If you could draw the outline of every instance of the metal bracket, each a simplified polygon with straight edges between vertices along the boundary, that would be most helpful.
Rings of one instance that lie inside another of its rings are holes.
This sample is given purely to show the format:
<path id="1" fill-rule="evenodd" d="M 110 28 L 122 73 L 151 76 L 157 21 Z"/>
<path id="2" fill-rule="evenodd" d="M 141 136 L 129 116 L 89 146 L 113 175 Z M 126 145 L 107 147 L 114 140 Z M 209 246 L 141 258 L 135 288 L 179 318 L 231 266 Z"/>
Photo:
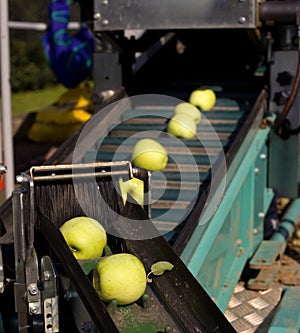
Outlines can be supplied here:
<path id="1" fill-rule="evenodd" d="M 270 288 L 274 283 L 275 278 L 280 266 L 279 264 L 273 266 L 273 269 L 261 269 L 258 274 L 255 278 L 249 280 L 247 284 L 247 288 L 251 290 L 266 290 Z"/>
<path id="2" fill-rule="evenodd" d="M 26 258 L 25 267 L 26 277 L 27 293 L 27 297 L 28 307 L 29 313 L 34 315 L 42 313 L 41 304 L 41 293 L 38 287 L 39 276 L 37 255 L 35 251 L 34 246 L 28 250 Z"/>
<path id="3" fill-rule="evenodd" d="M 260 270 L 258 274 L 255 278 L 249 280 L 247 284 L 247 288 L 254 290 L 265 290 L 271 287 L 274 282 L 278 282 L 283 285 L 288 286 L 300 286 L 300 279 L 299 275 L 300 271 L 300 264 L 288 256 L 282 255 L 283 243 L 278 242 L 269 240 L 262 242 L 261 246 L 258 250 L 253 258 L 250 262 L 250 268 Z"/>
<path id="4" fill-rule="evenodd" d="M 26 224 L 27 238 L 28 243 L 26 247 L 25 268 L 26 279 L 27 289 L 27 297 L 29 313 L 32 314 L 42 314 L 41 303 L 41 293 L 38 287 L 39 275 L 39 271 L 38 260 L 36 252 L 34 246 L 34 221 L 35 219 L 33 205 L 34 200 L 33 199 L 34 194 L 33 193 L 34 189 L 33 182 L 27 175 L 25 176 L 28 177 L 30 187 L 29 188 L 29 200 L 30 204 L 29 219 Z"/>
<path id="5" fill-rule="evenodd" d="M 16 283 L 26 286 L 25 290 L 26 298 L 28 305 L 28 312 L 33 315 L 41 313 L 40 291 L 38 287 L 39 275 L 37 256 L 33 244 L 33 221 L 28 222 L 27 212 L 25 208 L 25 201 L 27 200 L 28 192 L 24 190 L 15 190 L 13 193 L 13 223 L 15 246 L 15 256 L 16 278 Z M 23 322 L 19 324 L 21 328 L 26 324 L 27 318 L 22 317 Z"/>
<path id="6" fill-rule="evenodd" d="M 57 275 L 53 264 L 49 256 L 44 256 L 41 260 L 41 279 L 43 288 L 42 295 L 43 304 L 44 320 L 45 333 L 59 332 L 59 315 L 58 302 L 57 279 Z"/>
<path id="7" fill-rule="evenodd" d="M 27 314 L 27 308 L 25 300 L 26 293 L 25 274 L 25 224 L 24 207 L 25 197 L 26 191 L 19 189 L 13 191 L 12 195 L 13 217 L 13 224 L 14 246 L 15 265 L 16 275 L 16 281 L 14 284 L 15 306 L 15 310 L 18 315 L 18 325 L 19 331 L 28 332 L 29 330 Z"/>
<path id="8" fill-rule="evenodd" d="M 247 288 L 254 290 L 265 290 L 269 288 L 274 282 L 277 273 L 280 267 L 280 259 L 284 248 L 283 243 L 276 241 L 268 240 L 262 242 L 252 259 L 250 261 L 249 265 L 251 269 L 255 269 L 260 270 L 258 274 L 255 278 L 249 280 L 247 284 Z"/>
<path id="9" fill-rule="evenodd" d="M 255 269 L 273 269 L 276 264 L 280 258 L 284 250 L 284 246 L 286 245 L 280 242 L 271 240 L 267 240 L 262 242 L 258 249 L 253 257 L 250 262 L 250 268 Z"/>

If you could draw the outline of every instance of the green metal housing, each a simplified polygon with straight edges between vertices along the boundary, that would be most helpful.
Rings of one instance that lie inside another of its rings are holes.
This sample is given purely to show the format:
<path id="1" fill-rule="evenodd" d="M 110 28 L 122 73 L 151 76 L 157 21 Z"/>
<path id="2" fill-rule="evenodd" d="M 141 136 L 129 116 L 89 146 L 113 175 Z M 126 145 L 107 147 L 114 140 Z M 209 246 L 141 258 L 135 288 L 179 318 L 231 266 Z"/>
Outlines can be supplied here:
<path id="1" fill-rule="evenodd" d="M 196 278 L 216 302 L 223 311 L 225 311 L 228 301 L 246 263 L 256 250 L 263 238 L 263 220 L 273 196 L 273 190 L 267 187 L 267 157 L 268 153 L 267 142 L 270 132 L 270 128 L 262 129 L 258 127 L 249 132 L 229 168 L 226 177 L 227 184 L 223 199 L 216 212 L 207 224 L 202 225 L 200 221 L 189 242 L 182 253 L 181 257 Z"/>

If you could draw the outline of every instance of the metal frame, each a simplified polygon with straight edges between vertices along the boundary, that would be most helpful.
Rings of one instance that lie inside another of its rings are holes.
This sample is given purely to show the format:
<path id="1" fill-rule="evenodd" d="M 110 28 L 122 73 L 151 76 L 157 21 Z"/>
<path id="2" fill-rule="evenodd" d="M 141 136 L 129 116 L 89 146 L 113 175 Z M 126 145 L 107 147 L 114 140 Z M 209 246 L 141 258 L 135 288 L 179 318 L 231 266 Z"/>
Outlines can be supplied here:
<path id="1" fill-rule="evenodd" d="M 35 315 L 43 315 L 43 319 L 45 332 L 59 332 L 58 284 L 56 271 L 51 259 L 49 256 L 43 256 L 39 261 L 34 244 L 35 236 L 35 227 L 38 214 L 35 199 L 35 185 L 40 182 L 45 182 L 83 179 L 100 178 L 112 176 L 123 176 L 129 179 L 135 176 L 145 180 L 144 192 L 148 192 L 148 173 L 136 168 L 132 168 L 131 163 L 127 161 L 121 162 L 95 163 L 76 164 L 72 165 L 42 166 L 32 167 L 28 173 L 24 173 L 17 178 L 21 184 L 20 188 L 13 191 L 12 201 L 13 215 L 13 227 L 16 280 L 14 284 L 15 308 L 18 318 L 18 332 L 29 332 L 35 324 L 33 319 Z M 146 200 L 144 207 L 145 211 L 150 208 Z M 87 313 L 83 313 L 80 318 L 85 318 Z M 96 306 L 92 313 L 93 315 L 97 311 Z M 65 258 L 57 248 L 58 254 Z M 44 287 L 40 289 L 40 282 Z M 71 259 L 75 260 L 71 253 Z M 50 234 L 57 230 L 52 230 Z"/>
<path id="2" fill-rule="evenodd" d="M 253 255 L 263 238 L 263 220 L 273 196 L 273 191 L 267 185 L 267 167 L 268 159 L 267 142 L 270 132 L 270 127 L 261 129 L 257 123 L 250 129 L 241 146 L 230 165 L 227 175 L 227 186 L 224 197 L 212 219 L 205 226 L 199 222 L 188 243 L 181 255 L 182 259 L 197 279 L 224 312 L 228 301 L 248 259 Z M 263 111 L 259 114 L 262 120 Z M 212 209 L 209 203 L 207 209 Z"/>
<path id="3" fill-rule="evenodd" d="M 276 190 L 279 196 L 284 196 L 293 198 L 298 196 L 299 191 L 300 173 L 299 146 L 300 138 L 299 134 L 291 136 L 285 140 L 275 133 L 272 132 L 270 143 L 270 161 L 268 173 L 270 181 L 270 186 Z M 298 51 L 294 50 L 285 50 L 283 51 L 275 51 L 273 58 L 274 62 L 271 66 L 270 111 L 276 113 L 281 112 L 284 105 L 278 105 L 273 101 L 276 94 L 281 93 L 290 92 L 297 66 Z M 287 118 L 291 123 L 293 128 L 298 126 L 300 118 L 299 113 L 300 108 L 299 101 L 300 95 L 298 93 Z M 279 74 L 284 72 L 291 73 L 291 81 L 289 84 L 281 85 L 277 80 Z"/>
<path id="4" fill-rule="evenodd" d="M 138 29 L 185 29 L 190 28 L 194 29 L 205 28 L 255 28 L 257 24 L 257 13 L 258 1 L 254 0 L 248 1 L 238 1 L 234 0 L 220 1 L 209 1 L 189 0 L 188 3 L 176 0 L 171 2 L 167 1 L 163 2 L 156 0 L 150 2 L 146 1 L 127 1 L 123 0 L 113 1 L 95 1 L 94 7 L 95 17 L 94 27 L 95 31 Z"/>

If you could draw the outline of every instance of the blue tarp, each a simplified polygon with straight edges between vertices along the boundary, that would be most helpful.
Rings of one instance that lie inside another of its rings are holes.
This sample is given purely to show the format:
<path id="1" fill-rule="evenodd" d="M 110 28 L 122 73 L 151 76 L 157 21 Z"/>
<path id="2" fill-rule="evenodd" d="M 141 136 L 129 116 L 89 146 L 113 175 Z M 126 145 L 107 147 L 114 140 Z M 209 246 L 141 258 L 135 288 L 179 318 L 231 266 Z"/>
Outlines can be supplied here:
<path id="1" fill-rule="evenodd" d="M 80 30 L 72 37 L 67 31 L 67 26 L 70 20 L 70 5 L 68 1 L 64 0 L 58 0 L 52 2 L 49 6 L 49 17 L 50 21 L 45 34 L 43 37 L 43 45 L 49 65 L 59 82 L 68 88 L 74 88 L 87 78 L 92 68 L 93 64 L 94 40 L 86 24 L 81 24 Z"/>

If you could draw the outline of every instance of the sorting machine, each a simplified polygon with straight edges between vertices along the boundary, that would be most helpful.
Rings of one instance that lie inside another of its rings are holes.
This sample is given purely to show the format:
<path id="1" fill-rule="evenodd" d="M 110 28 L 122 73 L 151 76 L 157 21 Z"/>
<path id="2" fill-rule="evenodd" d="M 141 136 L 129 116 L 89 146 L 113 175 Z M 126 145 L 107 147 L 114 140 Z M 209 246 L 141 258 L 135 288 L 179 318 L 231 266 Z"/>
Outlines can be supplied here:
<path id="1" fill-rule="evenodd" d="M 17 177 L 18 187 L 1 207 L 1 330 L 5 332 L 242 332 L 300 332 L 300 311 L 299 262 L 286 257 L 287 242 L 294 233 L 300 215 L 299 188 L 299 103 L 300 58 L 299 47 L 300 1 L 219 0 L 183 1 L 79 0 L 81 19 L 89 25 L 95 37 L 94 69 L 95 93 L 95 113 L 91 120 L 61 146 L 45 165 L 32 167 Z M 139 256 L 149 273 L 152 263 L 160 261 L 172 262 L 174 269 L 154 278 L 140 301 L 122 308 L 114 302 L 107 304 L 100 300 L 91 284 L 91 274 L 95 261 L 75 261 L 58 229 L 65 220 L 81 214 L 94 217 L 102 221 L 109 234 L 108 242 L 111 253 L 129 252 Z M 179 139 L 167 134 L 166 127 L 177 103 L 188 100 L 190 92 L 202 86 L 215 90 L 217 101 L 212 111 L 204 111 L 194 139 Z M 167 166 L 162 172 L 151 172 L 131 165 L 132 146 L 142 138 L 154 138 L 166 148 L 169 158 Z M 134 177 L 144 181 L 144 204 L 140 206 L 130 195 L 125 205 L 121 197 L 119 183 Z M 291 202 L 282 215 L 277 213 L 276 198 L 288 198 Z"/>

